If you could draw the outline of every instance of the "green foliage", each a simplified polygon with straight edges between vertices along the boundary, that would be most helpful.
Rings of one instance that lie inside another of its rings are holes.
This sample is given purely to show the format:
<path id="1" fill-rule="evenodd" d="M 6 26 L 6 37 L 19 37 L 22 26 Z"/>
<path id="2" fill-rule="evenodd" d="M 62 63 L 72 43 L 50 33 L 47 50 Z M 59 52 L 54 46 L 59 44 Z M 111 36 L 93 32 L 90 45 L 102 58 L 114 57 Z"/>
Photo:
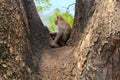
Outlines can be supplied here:
<path id="1" fill-rule="evenodd" d="M 70 12 L 66 10 L 66 12 L 61 12 L 58 8 L 54 10 L 52 14 L 51 13 L 49 17 L 48 15 L 49 24 L 48 22 L 49 26 L 50 27 L 48 27 L 50 31 L 55 31 L 55 25 L 56 27 L 55 23 L 55 20 L 56 16 L 61 15 L 65 20 L 66 21 L 72 26 L 73 24 L 73 19 L 74 17 L 69 13 Z M 36 4 L 39 4 L 35 6 L 37 6 L 37 11 L 43 11 L 49 9 L 51 7 L 50 0 L 35 0 Z"/>
<path id="2" fill-rule="evenodd" d="M 43 10 L 43 6 L 37 6 L 37 11 L 42 11 Z"/>
<path id="3" fill-rule="evenodd" d="M 63 17 L 72 27 L 73 23 L 73 17 L 67 10 L 66 12 L 62 14 Z"/>
<path id="4" fill-rule="evenodd" d="M 35 0 L 36 4 L 40 4 L 38 5 L 37 6 L 37 11 L 41 11 L 47 9 L 49 9 L 51 5 L 49 2 L 49 0 Z"/>
<path id="5" fill-rule="evenodd" d="M 57 15 L 61 15 L 65 20 L 66 21 L 72 26 L 73 24 L 73 16 L 67 11 L 63 13 L 58 9 L 56 9 L 53 13 L 53 14 L 48 17 L 50 26 L 49 27 L 50 32 L 51 31 L 55 31 L 55 19 Z"/>
<path id="6" fill-rule="evenodd" d="M 40 2 L 44 3 L 43 2 L 49 3 L 49 0 L 35 0 L 35 1 L 40 3 Z"/>

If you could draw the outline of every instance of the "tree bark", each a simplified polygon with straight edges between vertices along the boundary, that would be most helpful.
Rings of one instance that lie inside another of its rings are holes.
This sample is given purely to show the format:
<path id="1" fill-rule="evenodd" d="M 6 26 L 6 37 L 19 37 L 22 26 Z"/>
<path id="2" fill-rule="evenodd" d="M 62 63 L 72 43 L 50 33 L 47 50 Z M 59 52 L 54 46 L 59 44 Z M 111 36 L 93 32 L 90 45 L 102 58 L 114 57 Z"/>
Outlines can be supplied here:
<path id="1" fill-rule="evenodd" d="M 39 65 L 40 53 L 42 53 L 43 48 L 43 46 L 45 50 L 49 44 L 48 45 L 49 37 L 49 36 L 47 28 L 43 27 L 44 26 L 38 16 L 33 0 L 0 0 L 0 69 L 0 76 L 1 76 L 3 80 L 14 80 L 12 79 L 19 80 L 36 80 L 40 79 L 39 76 Z"/>
<path id="2" fill-rule="evenodd" d="M 77 64 L 75 70 L 73 70 L 76 76 L 75 76 L 74 80 L 120 80 L 120 22 L 120 2 L 116 0 L 95 0 L 94 5 L 92 6 L 94 9 L 93 14 L 88 20 L 85 24 L 86 24 L 86 28 L 84 34 L 83 33 L 81 39 L 76 47 L 74 53 L 77 60 Z M 83 4 L 87 4 L 86 3 L 85 1 L 90 1 L 88 0 L 84 0 Z M 80 24 L 82 24 L 82 21 L 80 21 Z M 92 9 L 91 7 L 90 11 Z M 79 1 L 81 0 L 76 0 Z"/>
<path id="3" fill-rule="evenodd" d="M 71 36 L 68 42 L 69 45 L 74 45 L 78 44 L 78 43 L 81 38 L 81 36 L 84 31 L 84 29 L 88 26 L 86 26 L 89 20 L 89 19 L 93 14 L 95 8 L 93 6 L 95 0 L 82 0 L 84 1 L 80 0 L 76 0 L 75 11 L 75 15 L 74 24 L 73 24 Z"/>
<path id="4" fill-rule="evenodd" d="M 67 46 L 59 48 L 49 48 L 49 34 L 47 28 L 43 27 L 44 26 L 39 17 L 36 10 L 35 5 L 32 0 L 0 0 L 0 79 L 7 80 L 43 80 L 120 80 L 120 22 L 120 1 L 118 0 L 76 0 L 76 6 L 75 19 L 71 36 L 70 40 L 68 42 L 71 46 L 71 43 L 73 47 L 69 46 Z"/>

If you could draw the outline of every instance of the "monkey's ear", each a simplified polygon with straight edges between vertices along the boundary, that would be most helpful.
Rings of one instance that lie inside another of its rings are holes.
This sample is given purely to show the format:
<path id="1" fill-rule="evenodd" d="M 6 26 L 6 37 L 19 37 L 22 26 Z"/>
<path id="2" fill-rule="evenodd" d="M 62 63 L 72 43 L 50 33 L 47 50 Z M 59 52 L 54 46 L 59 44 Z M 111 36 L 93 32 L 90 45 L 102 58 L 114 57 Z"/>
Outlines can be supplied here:
<path id="1" fill-rule="evenodd" d="M 55 25 L 59 24 L 58 23 L 56 19 L 55 21 Z"/>
<path id="2" fill-rule="evenodd" d="M 59 16 L 57 16 L 57 19 L 59 19 Z"/>

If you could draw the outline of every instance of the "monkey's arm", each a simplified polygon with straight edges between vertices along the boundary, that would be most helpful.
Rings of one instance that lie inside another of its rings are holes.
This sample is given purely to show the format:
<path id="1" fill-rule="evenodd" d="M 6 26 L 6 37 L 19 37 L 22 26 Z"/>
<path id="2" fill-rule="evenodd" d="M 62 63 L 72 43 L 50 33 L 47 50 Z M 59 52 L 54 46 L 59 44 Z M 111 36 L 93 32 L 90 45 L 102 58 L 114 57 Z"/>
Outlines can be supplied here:
<path id="1" fill-rule="evenodd" d="M 57 32 L 50 32 L 50 35 L 53 40 L 54 40 L 57 34 Z"/>
<path id="2" fill-rule="evenodd" d="M 58 32 L 56 36 L 51 45 L 51 47 L 58 47 L 59 46 L 58 43 L 59 39 L 61 38 L 62 34 L 61 32 Z"/>

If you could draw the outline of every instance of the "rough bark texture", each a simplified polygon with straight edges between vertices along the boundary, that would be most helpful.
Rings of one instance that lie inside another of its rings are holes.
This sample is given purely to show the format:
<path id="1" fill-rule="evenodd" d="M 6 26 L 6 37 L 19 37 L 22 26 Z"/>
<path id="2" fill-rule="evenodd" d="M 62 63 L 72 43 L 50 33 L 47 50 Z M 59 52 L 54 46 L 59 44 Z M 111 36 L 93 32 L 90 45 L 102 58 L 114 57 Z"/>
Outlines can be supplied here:
<path id="1" fill-rule="evenodd" d="M 120 1 L 118 0 L 76 0 L 76 8 L 74 25 L 71 37 L 68 43 L 73 45 L 74 47 L 69 46 L 65 46 L 60 48 L 49 48 L 49 36 L 48 31 L 44 26 L 38 16 L 33 0 L 0 0 L 0 79 L 7 80 L 120 80 L 120 22 Z"/>
<path id="2" fill-rule="evenodd" d="M 84 31 L 84 29 L 88 26 L 86 26 L 90 18 L 93 14 L 94 10 L 95 9 L 93 5 L 95 0 L 76 0 L 75 11 L 75 15 L 74 24 L 73 24 L 71 36 L 68 42 L 69 45 L 74 45 L 78 44 L 79 40 L 81 39 L 81 35 Z"/>
<path id="3" fill-rule="evenodd" d="M 33 0 L 0 0 L 0 76 L 1 76 L 3 80 L 14 80 L 12 79 L 19 80 L 36 80 L 40 79 L 39 76 L 39 65 L 40 53 L 42 53 L 43 48 L 44 46 L 44 50 L 48 45 L 49 37 L 47 29 L 44 27 L 37 13 Z M 45 35 L 47 36 L 44 36 Z"/>
<path id="4" fill-rule="evenodd" d="M 26 36 L 28 31 L 27 32 L 24 30 L 30 30 L 26 28 L 28 27 L 28 21 L 26 18 L 26 17 L 22 1 L 20 0 L 19 1 L 13 0 L 0 0 L 0 69 L 0 74 L 3 78 L 3 79 L 7 80 L 18 79 L 23 79 L 28 78 L 27 74 L 29 74 L 28 70 L 27 72 L 27 67 L 25 62 L 24 60 L 26 56 L 25 57 L 26 52 L 24 51 L 28 51 L 29 53 L 28 47 L 27 47 L 29 43 L 27 40 Z M 24 55 L 24 57 L 20 57 L 23 55 Z"/>
<path id="5" fill-rule="evenodd" d="M 95 0 L 95 4 L 93 6 L 95 9 L 93 15 L 89 20 L 87 24 L 87 29 L 86 27 L 85 32 L 82 36 L 82 38 L 76 48 L 74 53 L 77 60 L 77 64 L 76 67 L 74 71 L 76 74 L 76 76 L 74 80 L 120 80 L 120 22 L 120 2 L 116 0 Z"/>
<path id="6" fill-rule="evenodd" d="M 41 20 L 40 19 L 38 14 L 33 0 L 23 0 L 23 3 L 25 11 L 26 12 L 29 26 L 28 27 L 30 31 L 30 35 L 27 36 L 29 37 L 27 37 L 30 43 L 28 47 L 30 46 L 31 48 L 31 52 L 33 53 L 29 54 L 26 54 L 27 57 L 30 56 L 33 58 L 26 58 L 26 62 L 28 63 L 29 67 L 33 67 L 32 68 L 35 72 L 35 73 L 39 73 L 39 65 L 40 64 L 39 61 L 41 57 L 41 55 L 44 51 L 45 50 L 48 48 L 49 48 L 49 37 L 50 37 L 48 29 L 45 27 L 44 26 Z M 33 80 L 35 78 L 34 76 Z M 37 74 L 34 74 L 36 75 L 37 75 Z M 32 62 L 34 63 L 31 63 Z M 39 75 L 41 74 L 38 74 Z"/>
<path id="7" fill-rule="evenodd" d="M 45 28 L 41 20 L 40 19 L 38 14 L 33 0 L 23 0 L 24 4 L 24 7 L 26 12 L 29 25 L 30 33 L 31 31 L 30 39 L 33 39 L 31 40 L 32 42 L 31 41 L 32 45 L 36 46 L 40 48 L 41 48 L 42 51 L 42 48 L 48 47 L 49 46 L 48 42 L 49 40 L 49 36 L 51 36 L 47 33 L 49 32 L 46 26 Z M 38 43 L 33 43 L 36 42 Z M 34 49 L 36 49 L 35 47 Z"/>

